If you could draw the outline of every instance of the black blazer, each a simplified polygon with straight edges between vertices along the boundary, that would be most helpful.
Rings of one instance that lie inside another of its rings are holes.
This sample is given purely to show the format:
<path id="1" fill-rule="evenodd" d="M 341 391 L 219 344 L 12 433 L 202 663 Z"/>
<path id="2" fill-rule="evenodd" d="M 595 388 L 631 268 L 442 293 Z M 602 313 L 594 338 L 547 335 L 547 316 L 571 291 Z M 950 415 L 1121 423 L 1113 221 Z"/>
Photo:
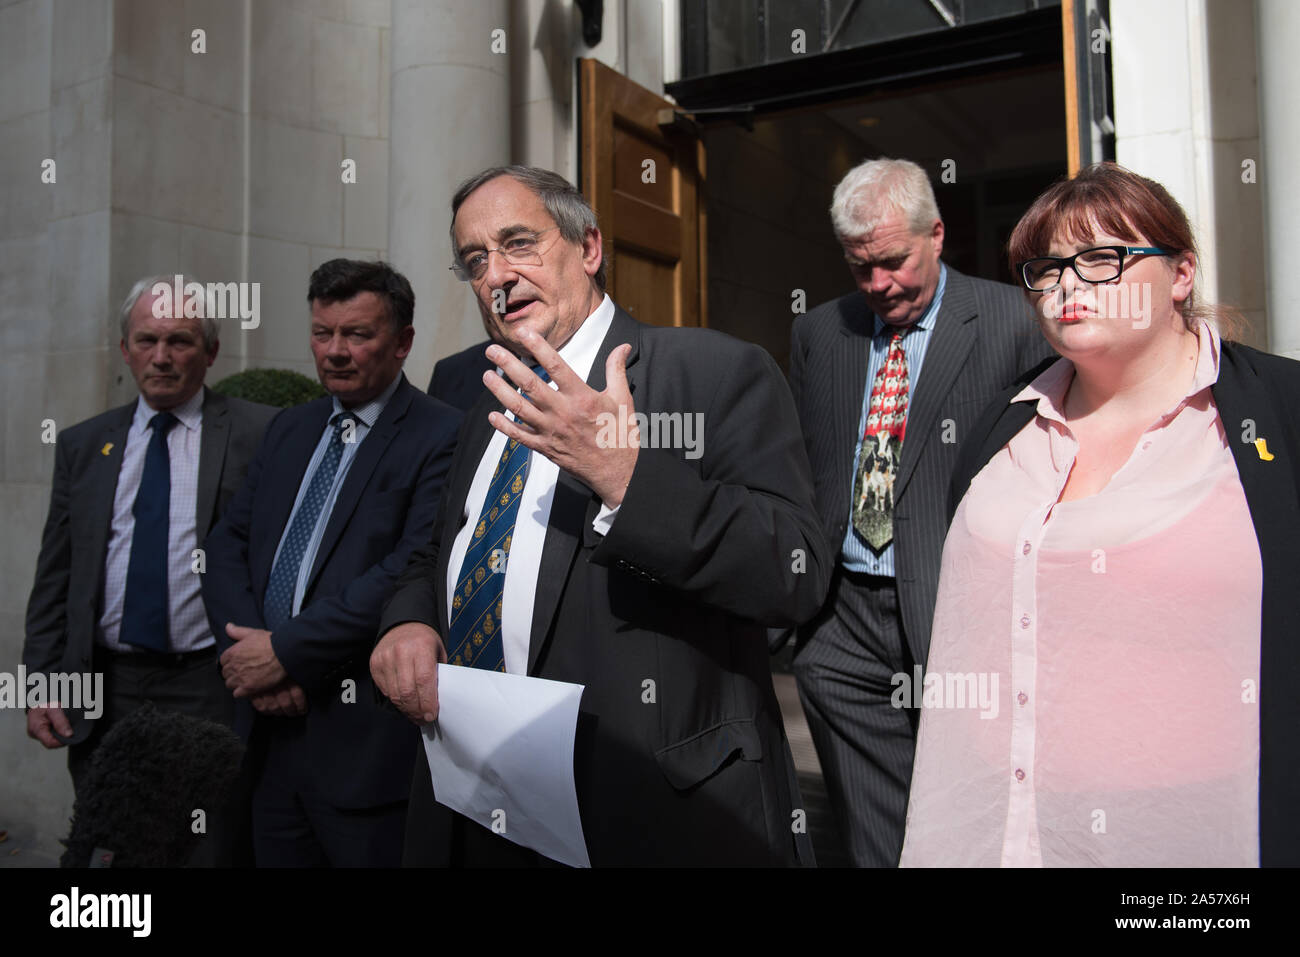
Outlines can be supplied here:
<path id="1" fill-rule="evenodd" d="M 817 612 L 828 586 L 831 563 L 813 507 L 811 480 L 790 395 L 776 364 L 764 350 L 709 330 L 661 328 L 641 324 L 619 309 L 597 354 L 588 381 L 595 390 L 605 389 L 605 359 L 618 344 L 632 343 L 627 375 L 637 411 L 704 413 L 703 456 L 687 459 L 685 449 L 642 448 L 626 496 L 606 537 L 591 528 L 602 503 L 588 487 L 561 470 L 543 548 L 532 626 L 528 675 L 585 684 L 574 763 L 581 815 L 592 864 L 787 864 L 812 861 L 807 833 L 792 830 L 792 813 L 802 805 L 767 661 L 764 625 L 795 625 Z M 500 404 L 486 391 L 466 419 L 433 541 L 415 554 L 384 612 L 380 633 L 404 621 L 422 621 L 447 636 L 446 577 L 453 540 L 464 523 L 466 493 L 493 432 L 486 416 Z M 439 811 L 412 803 L 411 819 Z"/>
<path id="2" fill-rule="evenodd" d="M 487 390 L 482 381 L 483 374 L 496 366 L 486 358 L 485 351 L 492 341 L 487 340 L 438 361 L 435 365 L 427 391 L 428 395 L 441 400 L 464 412 L 468 411 Z"/>
<path id="3" fill-rule="evenodd" d="M 959 446 L 988 400 L 1017 375 L 1051 353 L 1020 289 L 966 276 L 948 266 L 945 292 L 919 378 L 913 380 L 899 471 L 895 486 L 895 571 L 904 630 L 915 661 L 924 662 L 928 653 L 943 543 L 947 530 L 946 497 Z M 866 380 L 874 318 L 863 296 L 855 292 L 819 306 L 794 322 L 789 376 L 815 481 L 817 504 L 828 546 L 837 557 L 848 527 L 855 446 Z"/>
<path id="4" fill-rule="evenodd" d="M 104 570 L 118 476 L 136 400 L 60 431 L 56 443 L 56 458 L 50 505 L 27 612 L 23 662 L 29 672 L 81 672 L 90 670 L 95 631 L 102 609 Z M 240 485 L 263 432 L 278 409 L 222 395 L 204 387 L 197 496 L 196 537 L 200 544 Z M 66 709 L 73 731 L 69 744 L 86 740 L 94 726 L 78 709 Z"/>
<path id="5" fill-rule="evenodd" d="M 318 790 L 338 807 L 370 807 L 407 798 L 417 729 L 407 719 L 377 704 L 368 665 L 383 602 L 414 549 L 428 539 L 462 415 L 418 391 L 404 378 L 359 448 L 335 503 L 311 572 L 301 612 L 272 634 L 272 646 L 283 667 L 308 695 L 309 711 L 303 718 L 259 717 L 244 699 L 236 710 L 236 730 L 247 738 L 254 727 L 269 723 L 298 732 Z M 204 601 L 222 652 L 232 644 L 225 634 L 226 622 L 264 629 L 263 600 L 275 555 L 305 472 L 332 411 L 332 399 L 325 397 L 280 413 L 269 426 L 244 484 L 206 543 L 208 570 L 204 578 Z M 345 680 L 354 694 L 344 700 Z"/>
<path id="6" fill-rule="evenodd" d="M 1265 866 L 1300 866 L 1300 682 L 1300 590 L 1295 583 L 1300 567 L 1300 363 L 1224 340 L 1218 381 L 1210 388 L 1227 434 L 1258 541 L 1263 569 L 1261 636 L 1259 827 L 1261 864 Z M 1020 377 L 986 408 L 963 444 L 950 490 L 948 513 L 950 521 L 972 480 L 991 458 L 1035 417 L 1035 404 L 1009 400 L 1053 362 L 1052 358 Z M 1272 459 L 1266 461 L 1250 437 L 1263 438 Z M 1212 556 L 1194 556 L 1193 561 L 1213 561 Z"/>

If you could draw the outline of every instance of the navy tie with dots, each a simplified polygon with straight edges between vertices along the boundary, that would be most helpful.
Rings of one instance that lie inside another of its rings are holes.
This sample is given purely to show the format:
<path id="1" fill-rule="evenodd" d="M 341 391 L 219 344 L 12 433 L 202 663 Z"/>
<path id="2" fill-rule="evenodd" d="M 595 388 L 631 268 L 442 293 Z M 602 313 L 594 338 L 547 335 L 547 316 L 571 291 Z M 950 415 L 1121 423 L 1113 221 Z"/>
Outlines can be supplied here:
<path id="1" fill-rule="evenodd" d="M 154 414 L 147 426 L 153 432 L 146 451 L 144 467 L 132 510 L 134 522 L 119 635 L 120 642 L 156 652 L 167 652 L 170 648 L 168 598 L 169 516 L 170 504 L 170 464 L 167 433 L 179 421 L 170 411 Z"/>
<path id="2" fill-rule="evenodd" d="M 501 621 L 506 567 L 519 508 L 530 465 L 530 449 L 513 439 L 508 439 L 496 466 L 482 510 L 469 543 L 451 602 L 448 661 L 452 664 L 505 672 Z M 550 377 L 538 365 L 532 370 L 547 382 Z"/>
<path id="3" fill-rule="evenodd" d="M 292 617 L 293 601 L 302 561 L 311 538 L 334 481 L 343 453 L 343 433 L 350 423 L 355 429 L 355 421 L 348 413 L 338 413 L 332 420 L 334 431 L 324 455 L 312 477 L 308 488 L 297 511 L 294 515 L 289 530 L 271 573 L 263 603 L 263 618 L 267 629 L 273 632 Z"/>

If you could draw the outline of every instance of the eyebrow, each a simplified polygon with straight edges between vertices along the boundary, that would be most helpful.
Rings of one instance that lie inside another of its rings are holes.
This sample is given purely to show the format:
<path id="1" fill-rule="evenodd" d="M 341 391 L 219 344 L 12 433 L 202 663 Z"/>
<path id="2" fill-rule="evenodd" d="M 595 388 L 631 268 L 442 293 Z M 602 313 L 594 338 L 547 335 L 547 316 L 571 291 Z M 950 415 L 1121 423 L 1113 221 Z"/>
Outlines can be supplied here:
<path id="1" fill-rule="evenodd" d="M 499 242 L 513 235 L 524 232 L 530 232 L 535 233 L 539 231 L 533 227 L 521 224 L 513 224 L 504 227 L 492 234 L 494 241 Z M 457 249 L 457 257 L 463 259 L 467 253 L 484 247 L 479 244 L 467 244 Z"/>
<path id="2" fill-rule="evenodd" d="M 1103 240 L 1092 239 L 1087 241 L 1087 245 L 1081 245 L 1078 249 L 1073 252 L 1060 255 L 1054 255 L 1049 252 L 1044 258 L 1066 258 L 1091 249 L 1112 247 L 1117 246 L 1127 246 L 1134 245 L 1131 241 Z M 1053 248 L 1063 248 L 1049 246 L 1049 250 Z"/>
<path id="3" fill-rule="evenodd" d="M 175 328 L 162 333 L 150 330 L 137 329 L 132 333 L 131 338 L 136 339 L 148 338 L 155 339 L 161 338 L 172 339 L 178 337 L 197 338 L 198 334 L 191 329 Z"/>
<path id="4" fill-rule="evenodd" d="M 907 247 L 900 250 L 892 250 L 872 259 L 863 258 L 846 249 L 845 256 L 852 261 L 861 263 L 876 262 L 887 262 L 899 259 L 903 259 L 910 255 L 911 250 Z"/>

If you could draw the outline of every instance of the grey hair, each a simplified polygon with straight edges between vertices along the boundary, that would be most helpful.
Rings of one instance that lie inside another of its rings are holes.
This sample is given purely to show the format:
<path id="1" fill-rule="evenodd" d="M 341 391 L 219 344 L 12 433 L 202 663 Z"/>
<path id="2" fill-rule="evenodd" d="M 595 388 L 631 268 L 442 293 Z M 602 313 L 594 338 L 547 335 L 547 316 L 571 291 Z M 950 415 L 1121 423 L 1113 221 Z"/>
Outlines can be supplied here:
<path id="1" fill-rule="evenodd" d="M 122 341 L 127 341 L 129 337 L 130 316 L 139 298 L 160 282 L 172 288 L 176 276 L 159 274 L 139 279 L 132 287 L 119 308 L 119 321 Z M 200 321 L 201 331 L 205 351 L 210 353 L 219 341 L 220 324 L 216 317 L 207 315 L 206 307 Z M 182 285 L 197 281 L 192 278 L 188 279 L 182 278 Z"/>
<path id="2" fill-rule="evenodd" d="M 830 210 L 834 229 L 837 237 L 853 239 L 869 234 L 891 213 L 901 213 L 914 234 L 928 233 L 935 221 L 941 219 L 930 181 L 922 167 L 912 161 L 882 157 L 863 162 L 848 172 L 835 188 Z"/>
<path id="3" fill-rule="evenodd" d="M 541 199 L 547 212 L 559 228 L 561 236 L 569 242 L 582 243 L 588 230 L 598 230 L 596 213 L 579 190 L 557 173 L 542 168 L 517 165 L 491 167 L 465 180 L 457 187 L 451 202 L 452 217 L 449 232 L 453 254 L 456 254 L 454 223 L 459 209 L 472 193 L 488 182 L 501 176 L 509 176 L 522 184 Z M 593 279 L 601 292 L 605 291 L 607 282 L 606 265 L 602 246 L 602 260 Z"/>

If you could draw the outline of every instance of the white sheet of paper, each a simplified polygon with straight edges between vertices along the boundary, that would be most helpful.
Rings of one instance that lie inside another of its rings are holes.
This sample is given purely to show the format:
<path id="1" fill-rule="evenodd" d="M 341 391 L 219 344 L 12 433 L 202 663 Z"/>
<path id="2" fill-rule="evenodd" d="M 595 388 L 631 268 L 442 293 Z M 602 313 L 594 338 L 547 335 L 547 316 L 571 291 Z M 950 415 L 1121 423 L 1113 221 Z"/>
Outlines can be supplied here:
<path id="1" fill-rule="evenodd" d="M 574 743 L 579 702 L 585 686 L 500 672 L 444 664 L 438 666 L 439 720 L 422 728 L 436 800 L 506 838 L 564 864 L 590 868 L 578 807 L 573 771 Z"/>

